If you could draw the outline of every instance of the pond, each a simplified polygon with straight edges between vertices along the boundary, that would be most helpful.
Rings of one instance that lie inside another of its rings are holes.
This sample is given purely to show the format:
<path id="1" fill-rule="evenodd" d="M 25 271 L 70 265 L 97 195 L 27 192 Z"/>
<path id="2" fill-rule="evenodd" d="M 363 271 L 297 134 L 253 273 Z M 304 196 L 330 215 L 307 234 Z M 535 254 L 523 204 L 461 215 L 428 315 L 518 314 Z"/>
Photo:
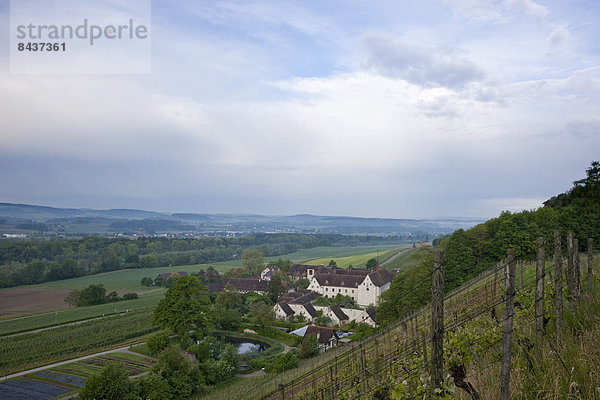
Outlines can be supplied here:
<path id="1" fill-rule="evenodd" d="M 234 345 L 238 350 L 238 354 L 242 355 L 252 353 L 260 353 L 266 350 L 269 346 L 264 343 L 258 342 L 254 342 L 248 339 L 242 338 L 225 337 L 224 340 L 226 343 L 230 343 Z"/>

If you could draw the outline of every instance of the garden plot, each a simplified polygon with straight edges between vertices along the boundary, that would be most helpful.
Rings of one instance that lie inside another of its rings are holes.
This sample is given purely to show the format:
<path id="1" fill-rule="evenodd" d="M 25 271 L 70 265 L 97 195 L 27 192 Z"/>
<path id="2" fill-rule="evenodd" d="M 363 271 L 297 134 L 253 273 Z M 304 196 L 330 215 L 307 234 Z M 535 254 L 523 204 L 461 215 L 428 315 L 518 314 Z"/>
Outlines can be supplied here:
<path id="1" fill-rule="evenodd" d="M 4 400 L 44 400 L 49 399 L 71 392 L 76 389 L 65 385 L 61 385 L 50 382 L 44 382 L 27 378 L 18 378 L 6 381 L 0 383 L 0 398 Z"/>

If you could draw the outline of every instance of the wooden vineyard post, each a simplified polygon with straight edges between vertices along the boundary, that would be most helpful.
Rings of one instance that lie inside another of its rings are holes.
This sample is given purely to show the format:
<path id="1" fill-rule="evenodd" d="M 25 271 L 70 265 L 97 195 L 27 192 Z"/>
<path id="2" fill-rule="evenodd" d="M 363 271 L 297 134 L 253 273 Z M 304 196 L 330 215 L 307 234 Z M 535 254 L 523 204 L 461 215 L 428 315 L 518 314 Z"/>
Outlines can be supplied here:
<path id="1" fill-rule="evenodd" d="M 443 377 L 443 350 L 444 328 L 444 265 L 445 251 L 442 249 L 435 249 L 434 253 L 433 268 L 433 283 L 432 290 L 431 313 L 432 355 L 431 377 L 432 381 L 432 389 L 441 388 Z"/>
<path id="2" fill-rule="evenodd" d="M 579 297 L 581 294 L 581 269 L 579 253 L 579 244 L 578 239 L 574 239 L 573 260 L 574 258 L 574 290 L 575 296 Z"/>
<path id="3" fill-rule="evenodd" d="M 285 385 L 280 383 L 279 386 L 280 396 L 281 400 L 285 400 Z"/>
<path id="4" fill-rule="evenodd" d="M 401 324 L 402 337 L 403 341 L 403 353 L 405 361 L 405 363 L 408 363 L 408 349 L 407 351 L 408 343 L 407 323 L 405 319 Z"/>
<path id="5" fill-rule="evenodd" d="M 496 266 L 494 272 L 494 281 L 492 293 L 492 301 L 495 301 L 496 297 L 497 284 L 498 266 Z"/>
<path id="6" fill-rule="evenodd" d="M 569 296 L 573 297 L 575 293 L 574 290 L 574 266 L 573 237 L 573 232 L 568 230 L 567 243 L 567 284 Z"/>
<path id="7" fill-rule="evenodd" d="M 515 249 L 508 249 L 505 271 L 505 314 L 503 336 L 502 358 L 501 371 L 501 400 L 510 400 L 510 379 L 511 357 L 513 326 L 514 305 L 515 285 L 516 261 L 516 253 Z"/>
<path id="8" fill-rule="evenodd" d="M 426 333 L 425 328 L 422 332 L 422 339 L 423 363 L 425 369 L 427 367 L 428 361 L 427 346 Z"/>
<path id="9" fill-rule="evenodd" d="M 562 254 L 560 232 L 559 230 L 554 230 L 554 252 L 555 274 L 555 285 L 556 295 L 555 299 L 556 317 L 556 342 L 559 347 L 562 343 L 562 330 L 563 308 L 563 301 L 562 294 L 563 290 L 562 271 Z"/>
<path id="10" fill-rule="evenodd" d="M 536 278 L 535 310 L 536 330 L 539 336 L 543 336 L 544 330 L 543 322 L 544 310 L 543 308 L 544 304 L 544 266 L 545 260 L 544 247 L 545 241 L 543 237 L 538 237 L 536 241 L 537 249 Z"/>
<path id="11" fill-rule="evenodd" d="M 592 238 L 588 238 L 588 266 L 587 273 L 588 271 L 587 278 L 587 291 L 588 295 L 591 295 L 592 291 L 592 287 L 593 265 L 593 240 Z"/>

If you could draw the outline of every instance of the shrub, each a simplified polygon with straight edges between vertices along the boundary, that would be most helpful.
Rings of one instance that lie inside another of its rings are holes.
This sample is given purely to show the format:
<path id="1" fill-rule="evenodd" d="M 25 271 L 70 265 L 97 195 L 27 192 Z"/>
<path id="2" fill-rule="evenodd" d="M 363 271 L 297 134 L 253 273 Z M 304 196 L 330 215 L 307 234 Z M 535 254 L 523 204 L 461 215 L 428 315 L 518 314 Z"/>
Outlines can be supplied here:
<path id="1" fill-rule="evenodd" d="M 122 298 L 124 300 L 131 300 L 138 299 L 138 294 L 136 293 L 131 292 L 129 293 L 125 293 Z"/>
<path id="2" fill-rule="evenodd" d="M 169 344 L 169 339 L 168 335 L 164 332 L 158 332 L 153 334 L 152 334 L 147 337 L 147 341 L 146 343 L 148 348 L 152 354 L 157 354 L 166 348 Z"/>

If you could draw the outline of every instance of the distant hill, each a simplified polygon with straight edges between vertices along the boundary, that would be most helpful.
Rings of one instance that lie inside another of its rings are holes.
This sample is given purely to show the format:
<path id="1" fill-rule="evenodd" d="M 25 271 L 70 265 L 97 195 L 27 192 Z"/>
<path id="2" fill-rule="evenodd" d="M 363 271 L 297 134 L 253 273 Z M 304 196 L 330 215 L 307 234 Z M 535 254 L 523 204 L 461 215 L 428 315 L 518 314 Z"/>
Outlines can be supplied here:
<path id="1" fill-rule="evenodd" d="M 166 213 L 132 209 L 113 209 L 105 210 L 62 208 L 22 204 L 0 203 L 0 216 L 5 223 L 20 224 L 27 222 L 46 223 L 52 231 L 71 233 L 79 232 L 92 233 L 101 233 L 125 231 L 132 232 L 155 232 L 182 231 L 193 232 L 226 231 L 245 233 L 260 232 L 334 233 L 351 234 L 427 234 L 436 235 L 450 233 L 457 229 L 471 227 L 484 221 L 479 219 L 457 218 L 433 219 L 413 219 L 367 218 L 340 216 L 322 216 L 307 214 L 301 214 L 289 216 L 273 216 L 246 214 Z"/>

